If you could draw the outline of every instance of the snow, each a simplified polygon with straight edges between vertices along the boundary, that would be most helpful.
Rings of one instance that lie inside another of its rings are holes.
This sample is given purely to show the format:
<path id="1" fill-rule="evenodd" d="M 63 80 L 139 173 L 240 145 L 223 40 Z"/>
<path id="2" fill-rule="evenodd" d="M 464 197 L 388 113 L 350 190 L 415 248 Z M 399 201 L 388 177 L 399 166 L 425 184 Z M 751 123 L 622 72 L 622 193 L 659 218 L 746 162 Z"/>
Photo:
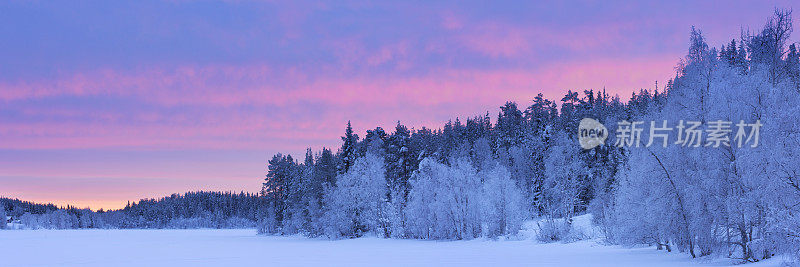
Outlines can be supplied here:
<path id="1" fill-rule="evenodd" d="M 717 266 L 730 264 L 730 260 L 692 260 L 685 254 L 658 251 L 651 247 L 629 248 L 603 245 L 598 238 L 570 243 L 558 243 L 542 244 L 530 239 L 507 240 L 501 241 L 482 239 L 467 241 L 431 241 L 365 238 L 340 240 L 312 239 L 299 236 L 261 236 L 251 229 L 226 230 L 201 229 L 197 230 L 16 230 L 0 231 L 0 265 L 5 266 L 204 266 L 485 266 L 684 266 Z M 766 262 L 747 266 L 779 266 L 780 260 Z M 576 225 L 585 224 L 588 217 L 576 217 Z"/>

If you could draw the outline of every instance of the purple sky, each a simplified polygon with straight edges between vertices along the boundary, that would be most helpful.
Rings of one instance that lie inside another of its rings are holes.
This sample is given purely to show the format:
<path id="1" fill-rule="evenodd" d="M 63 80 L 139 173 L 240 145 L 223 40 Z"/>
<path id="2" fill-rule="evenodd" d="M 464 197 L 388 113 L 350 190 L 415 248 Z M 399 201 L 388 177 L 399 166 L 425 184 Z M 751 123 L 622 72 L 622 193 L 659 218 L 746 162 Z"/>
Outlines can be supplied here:
<path id="1" fill-rule="evenodd" d="M 775 7 L 790 8 L 797 2 L 721 1 L 672 1 L 665 3 L 590 1 L 549 3 L 460 1 L 384 3 L 353 1 L 312 2 L 232 1 L 213 3 L 202 1 L 95 1 L 63 2 L 14 0 L 0 3 L 0 195 L 91 208 L 118 208 L 128 201 L 192 190 L 259 190 L 269 156 L 277 152 L 301 155 L 306 148 L 336 147 L 348 119 L 360 134 L 378 125 L 390 130 L 398 120 L 410 127 L 438 127 L 449 119 L 489 113 L 495 116 L 500 105 L 510 99 L 525 107 L 536 93 L 559 99 L 567 90 L 606 89 L 627 99 L 631 91 L 663 84 L 675 74 L 673 68 L 686 51 L 690 26 L 698 26 L 715 48 L 739 35 L 741 28 L 758 30 Z"/>

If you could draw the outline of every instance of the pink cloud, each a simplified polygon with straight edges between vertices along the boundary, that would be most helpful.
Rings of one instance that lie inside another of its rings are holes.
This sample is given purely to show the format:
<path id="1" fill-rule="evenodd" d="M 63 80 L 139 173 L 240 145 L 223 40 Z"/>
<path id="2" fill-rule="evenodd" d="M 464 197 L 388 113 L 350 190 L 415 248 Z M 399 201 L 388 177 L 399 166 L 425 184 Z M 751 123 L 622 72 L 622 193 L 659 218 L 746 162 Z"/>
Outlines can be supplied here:
<path id="1" fill-rule="evenodd" d="M 265 66 L 232 67 L 228 66 L 183 67 L 170 71 L 157 70 L 140 72 L 115 72 L 107 70 L 76 75 L 67 79 L 0 84 L 0 99 L 7 101 L 48 97 L 105 95 L 136 98 L 142 101 L 169 106 L 178 105 L 200 105 L 225 107 L 249 104 L 261 105 L 265 104 L 285 106 L 301 102 L 316 102 L 338 105 L 365 104 L 383 105 L 412 100 L 417 105 L 437 105 L 443 103 L 483 100 L 488 97 L 492 102 L 507 98 L 504 92 L 527 91 L 533 95 L 540 90 L 547 92 L 565 90 L 576 86 L 587 87 L 617 86 L 629 90 L 643 86 L 640 82 L 644 79 L 666 79 L 676 59 L 670 56 L 651 58 L 610 60 L 600 59 L 587 61 L 554 63 L 533 69 L 525 68 L 499 70 L 444 69 L 427 74 L 409 77 L 397 77 L 390 75 L 369 75 L 355 76 L 337 73 L 311 78 L 293 71 L 276 72 Z"/>
<path id="2" fill-rule="evenodd" d="M 342 125 L 349 119 L 358 119 L 364 130 L 380 122 L 391 128 L 398 119 L 413 127 L 439 127 L 444 120 L 458 116 L 478 115 L 488 111 L 494 114 L 497 106 L 508 100 L 518 101 L 523 106 L 540 91 L 552 99 L 559 99 L 565 90 L 601 89 L 605 87 L 611 93 L 619 93 L 625 100 L 633 89 L 651 88 L 656 79 L 663 83 L 673 75 L 672 66 L 677 59 L 668 56 L 647 58 L 607 59 L 551 64 L 532 69 L 486 70 L 447 69 L 413 77 L 397 77 L 389 75 L 351 76 L 332 73 L 328 76 L 310 78 L 292 71 L 278 72 L 264 66 L 233 67 L 229 66 L 182 67 L 171 71 L 117 72 L 107 70 L 81 74 L 63 80 L 2 84 L 3 101 L 59 96 L 110 95 L 168 107 L 174 106 L 197 105 L 204 107 L 202 112 L 170 114 L 161 113 L 157 110 L 98 113 L 91 110 L 56 110 L 45 107 L 24 107 L 23 113 L 64 118 L 57 122 L 5 122 L 0 132 L 4 138 L 0 143 L 0 149 L 23 149 L 125 147 L 212 148 L 270 148 L 300 151 L 308 144 L 337 145 Z M 273 105 L 285 111 L 278 114 L 252 114 L 235 108 L 243 105 Z M 301 103 L 337 111 L 316 113 L 302 109 Z M 430 111 L 419 115 L 420 110 Z"/>

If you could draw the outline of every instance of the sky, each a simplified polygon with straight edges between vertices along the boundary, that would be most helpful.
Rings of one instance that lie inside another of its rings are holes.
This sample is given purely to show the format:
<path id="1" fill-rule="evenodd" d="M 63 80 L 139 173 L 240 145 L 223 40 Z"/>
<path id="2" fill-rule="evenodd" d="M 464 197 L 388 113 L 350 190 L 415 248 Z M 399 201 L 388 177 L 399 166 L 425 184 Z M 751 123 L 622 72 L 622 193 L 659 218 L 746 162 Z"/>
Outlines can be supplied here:
<path id="1" fill-rule="evenodd" d="M 0 196 L 81 207 L 112 209 L 142 198 L 154 198 L 187 191 L 212 190 L 258 192 L 266 172 L 266 161 L 275 153 L 302 155 L 306 148 L 338 147 L 348 119 L 360 135 L 377 125 L 391 130 L 398 121 L 412 128 L 439 127 L 448 120 L 489 113 L 494 117 L 505 101 L 514 101 L 524 108 L 537 93 L 558 101 L 567 90 L 604 89 L 627 100 L 632 91 L 664 84 L 676 74 L 674 68 L 687 50 L 690 27 L 697 26 L 715 48 L 728 43 L 743 31 L 760 29 L 775 7 L 788 8 L 799 5 L 790 1 L 670 1 L 666 4 L 647 1 L 329 1 L 10 1 L 0 2 Z"/>

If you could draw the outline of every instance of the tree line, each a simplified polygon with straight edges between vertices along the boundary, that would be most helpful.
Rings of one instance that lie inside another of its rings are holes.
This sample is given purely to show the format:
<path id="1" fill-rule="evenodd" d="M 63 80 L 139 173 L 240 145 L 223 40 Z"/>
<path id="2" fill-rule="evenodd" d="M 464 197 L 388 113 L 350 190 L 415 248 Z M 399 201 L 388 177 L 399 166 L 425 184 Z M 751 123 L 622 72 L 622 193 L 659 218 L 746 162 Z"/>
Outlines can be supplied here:
<path id="1" fill-rule="evenodd" d="M 38 229 L 113 228 L 117 229 L 136 228 L 240 228 L 255 227 L 260 218 L 266 215 L 267 200 L 257 194 L 242 192 L 238 193 L 228 192 L 208 192 L 200 191 L 172 195 L 158 199 L 143 199 L 138 202 L 129 203 L 122 209 L 106 211 L 102 209 L 95 211 L 84 208 L 77 208 L 72 206 L 58 207 L 52 204 L 39 204 L 6 198 L 0 198 L 0 219 L 10 217 L 12 222 L 19 223 L 21 228 Z M 0 228 L 7 225 L 0 222 Z"/>

